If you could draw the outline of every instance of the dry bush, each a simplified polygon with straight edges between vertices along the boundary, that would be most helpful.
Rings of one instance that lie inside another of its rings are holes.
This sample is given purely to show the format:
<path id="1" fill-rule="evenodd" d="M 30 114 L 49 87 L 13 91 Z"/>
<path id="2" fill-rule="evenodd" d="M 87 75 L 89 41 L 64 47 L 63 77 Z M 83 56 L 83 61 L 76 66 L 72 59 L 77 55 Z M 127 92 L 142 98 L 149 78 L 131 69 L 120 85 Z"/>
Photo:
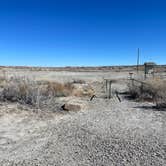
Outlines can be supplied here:
<path id="1" fill-rule="evenodd" d="M 86 96 L 90 96 L 91 90 L 90 88 L 84 86 L 84 88 L 79 88 L 75 87 L 72 83 L 63 83 L 65 84 L 55 82 L 47 81 L 44 82 L 40 81 L 34 81 L 25 77 L 13 77 L 9 80 L 6 80 L 6 82 L 0 92 L 0 99 L 4 101 L 18 102 L 22 104 L 26 104 L 34 106 L 36 108 L 41 108 L 44 106 L 52 105 L 51 106 L 55 105 L 55 101 L 56 97 L 79 96 L 79 97 Z"/>
<path id="2" fill-rule="evenodd" d="M 144 81 L 144 83 L 143 84 L 135 82 L 129 84 L 129 92 L 132 97 L 141 100 L 150 100 L 156 103 L 156 105 L 158 108 L 162 107 L 166 107 L 166 82 L 165 80 L 157 79 L 152 79 L 154 80 L 150 80 Z"/>
<path id="3" fill-rule="evenodd" d="M 155 80 L 147 81 L 147 82 L 149 85 L 148 90 L 153 97 L 154 102 L 155 102 L 157 107 L 159 108 L 162 107 L 166 107 L 166 80 L 156 79 Z"/>
<path id="4" fill-rule="evenodd" d="M 43 84 L 45 87 L 45 91 L 46 89 L 45 93 L 51 93 L 53 96 L 58 97 L 65 97 L 69 96 L 84 97 L 89 96 L 91 97 L 94 93 L 94 91 L 92 87 L 88 84 L 83 84 L 83 81 L 81 84 L 79 83 L 70 82 L 62 84 L 62 83 L 53 82 L 47 81 L 43 81 L 45 82 L 39 82 L 39 84 Z"/>
<path id="5" fill-rule="evenodd" d="M 79 84 L 74 86 L 75 88 L 73 90 L 72 95 L 78 97 L 90 97 L 94 95 L 95 93 L 94 89 L 90 86 L 92 85 L 86 84 Z"/>
<path id="6" fill-rule="evenodd" d="M 55 82 L 47 82 L 46 86 L 45 87 L 45 93 L 48 94 L 52 94 L 52 96 L 57 97 L 65 97 L 71 95 L 74 88 L 74 87 L 71 83 L 67 83 L 63 84 Z"/>
<path id="7" fill-rule="evenodd" d="M 16 101 L 21 103 L 28 104 L 39 107 L 43 101 L 47 100 L 51 98 L 58 97 L 63 97 L 68 96 L 73 93 L 72 92 L 73 87 L 70 83 L 62 84 L 54 82 L 40 83 L 42 82 L 39 83 L 30 79 L 23 77 L 16 77 L 12 78 L 8 81 L 7 82 L 3 88 L 3 89 L 0 96 L 1 100 L 6 100 L 15 102 Z"/>
<path id="8" fill-rule="evenodd" d="M 132 98 L 135 99 L 140 97 L 140 86 L 137 84 L 133 84 L 129 83 L 128 85 L 129 89 L 129 93 Z"/>
<path id="9" fill-rule="evenodd" d="M 4 82 L 5 84 L 6 78 L 2 76 L 0 76 L 0 77 L 0 87 L 3 87 Z"/>
<path id="10" fill-rule="evenodd" d="M 6 72 L 3 70 L 1 71 L 2 73 L 0 77 L 0 87 L 4 87 L 2 86 L 6 83 L 7 77 L 6 76 Z"/>
<path id="11" fill-rule="evenodd" d="M 4 86 L 0 96 L 1 100 L 6 100 L 14 102 L 16 101 L 21 103 L 28 104 L 35 106 L 37 106 L 39 101 L 41 88 L 37 86 L 36 82 L 26 78 L 20 77 L 12 77 L 11 79 L 6 82 L 5 86 Z"/>

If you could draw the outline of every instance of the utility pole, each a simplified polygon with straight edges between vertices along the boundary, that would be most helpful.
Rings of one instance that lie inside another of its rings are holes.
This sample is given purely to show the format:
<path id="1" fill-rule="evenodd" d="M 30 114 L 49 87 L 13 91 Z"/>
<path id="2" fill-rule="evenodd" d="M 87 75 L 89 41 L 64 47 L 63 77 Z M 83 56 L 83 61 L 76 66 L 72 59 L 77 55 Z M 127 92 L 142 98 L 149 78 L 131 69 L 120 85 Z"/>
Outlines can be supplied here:
<path id="1" fill-rule="evenodd" d="M 139 65 L 140 53 L 140 49 L 138 47 L 138 51 L 137 54 L 138 52 L 137 57 L 137 75 L 139 71 Z"/>

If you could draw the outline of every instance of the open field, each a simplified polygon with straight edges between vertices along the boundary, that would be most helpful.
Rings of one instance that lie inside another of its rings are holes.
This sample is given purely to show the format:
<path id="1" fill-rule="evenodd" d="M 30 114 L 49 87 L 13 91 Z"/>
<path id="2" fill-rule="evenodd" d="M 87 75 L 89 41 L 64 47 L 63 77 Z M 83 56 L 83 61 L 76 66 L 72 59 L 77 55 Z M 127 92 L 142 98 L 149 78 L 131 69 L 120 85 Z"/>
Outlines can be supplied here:
<path id="1" fill-rule="evenodd" d="M 91 166 L 130 165 L 141 165 L 149 166 L 166 165 L 166 112 L 164 108 L 156 109 L 154 103 L 150 101 L 138 101 L 128 98 L 125 92 L 128 91 L 128 78 L 130 70 L 136 74 L 135 67 L 124 68 L 106 69 L 96 69 L 92 71 L 92 69 L 82 69 L 78 72 L 74 70 L 52 71 L 23 69 L 2 68 L 0 72 L 0 76 L 9 80 L 15 77 L 25 77 L 38 82 L 57 82 L 61 84 L 72 83 L 74 89 L 70 95 L 54 97 L 46 106 L 40 107 L 36 107 L 16 101 L 12 102 L 8 100 L 0 102 L 0 165 L 21 165 L 32 166 L 30 165 L 49 166 L 53 165 L 60 166 Z M 105 89 L 103 79 L 107 78 L 115 80 L 112 86 L 113 97 L 110 99 L 105 99 Z M 63 110 L 61 106 L 69 102 L 81 106 L 79 110 Z M 86 88 L 89 89 L 93 88 L 95 97 L 90 102 L 91 93 L 87 93 Z M 114 92 L 118 91 L 121 102 L 119 101 Z M 165 73 L 163 67 L 160 71 L 163 76 Z M 1 81 L 2 90 L 6 82 Z M 141 79 L 143 76 L 143 71 L 139 72 Z M 73 93 L 79 90 L 84 91 L 81 93 Z"/>

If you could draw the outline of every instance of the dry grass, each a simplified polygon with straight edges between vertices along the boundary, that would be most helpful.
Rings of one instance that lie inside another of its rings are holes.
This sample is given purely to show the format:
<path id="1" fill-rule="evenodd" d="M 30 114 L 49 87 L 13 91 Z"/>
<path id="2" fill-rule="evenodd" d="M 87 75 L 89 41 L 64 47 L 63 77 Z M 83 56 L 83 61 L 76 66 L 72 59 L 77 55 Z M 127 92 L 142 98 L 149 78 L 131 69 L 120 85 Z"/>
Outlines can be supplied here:
<path id="1" fill-rule="evenodd" d="M 143 84 L 134 82 L 134 83 L 129 85 L 129 89 L 130 95 L 134 98 L 141 100 L 145 100 L 152 101 L 155 103 L 158 108 L 165 107 L 166 107 L 166 82 L 165 80 L 157 79 L 152 79 L 154 80 L 150 80 L 144 81 L 144 83 Z"/>
<path id="2" fill-rule="evenodd" d="M 21 103 L 28 104 L 35 106 L 39 106 L 42 101 L 50 98 L 59 97 L 65 97 L 71 94 L 72 92 L 72 85 L 68 83 L 69 84 L 62 84 L 54 82 L 49 82 L 42 84 L 43 83 L 38 84 L 38 82 L 34 81 L 33 81 L 30 79 L 22 77 L 15 77 L 6 82 L 6 83 L 1 92 L 1 100 L 6 100 L 16 102 L 16 101 Z"/>
<path id="3" fill-rule="evenodd" d="M 33 81 L 27 78 L 19 77 L 15 77 L 8 80 L 6 80 L 6 84 L 4 85 L 0 96 L 1 100 L 8 101 L 16 102 L 16 101 L 20 103 L 29 104 L 35 106 L 39 105 L 38 104 L 41 93 L 41 87 L 39 86 L 37 86 L 36 82 Z"/>
<path id="4" fill-rule="evenodd" d="M 63 83 L 65 84 L 55 82 L 47 81 L 44 82 L 40 81 L 34 81 L 25 77 L 12 77 L 11 79 L 7 80 L 5 80 L 5 83 L 1 89 L 0 94 L 0 99 L 4 101 L 18 102 L 22 104 L 26 104 L 34 106 L 36 108 L 40 108 L 44 106 L 42 105 L 51 105 L 47 103 L 49 103 L 54 104 L 57 97 L 77 96 L 78 97 L 91 96 L 92 92 L 92 88 L 89 86 L 84 86 L 80 83 L 81 87 L 77 87 L 72 83 Z"/>
<path id="5" fill-rule="evenodd" d="M 2 88 L 4 84 L 5 84 L 7 79 L 6 74 L 7 73 L 3 70 L 1 71 L 0 80 L 0 88 Z"/>
<path id="6" fill-rule="evenodd" d="M 166 80 L 155 79 L 157 80 L 147 81 L 147 82 L 149 85 L 148 91 L 152 94 L 153 98 L 154 102 L 155 100 L 156 105 L 158 108 L 162 107 L 166 107 Z"/>
<path id="7" fill-rule="evenodd" d="M 6 80 L 5 77 L 1 76 L 0 77 L 0 87 L 3 87 L 3 83 L 4 84 Z"/>
<path id="8" fill-rule="evenodd" d="M 94 95 L 95 93 L 95 92 L 92 87 L 88 84 L 85 84 L 77 87 L 75 87 L 75 90 L 74 88 L 72 94 L 74 95 L 72 96 L 81 97 L 86 97 L 86 96 L 90 97 Z"/>
<path id="9" fill-rule="evenodd" d="M 71 95 L 74 88 L 74 87 L 71 83 L 67 83 L 63 84 L 55 82 L 47 82 L 47 83 L 45 87 L 45 92 L 46 94 L 50 94 L 55 97 L 65 97 Z"/>

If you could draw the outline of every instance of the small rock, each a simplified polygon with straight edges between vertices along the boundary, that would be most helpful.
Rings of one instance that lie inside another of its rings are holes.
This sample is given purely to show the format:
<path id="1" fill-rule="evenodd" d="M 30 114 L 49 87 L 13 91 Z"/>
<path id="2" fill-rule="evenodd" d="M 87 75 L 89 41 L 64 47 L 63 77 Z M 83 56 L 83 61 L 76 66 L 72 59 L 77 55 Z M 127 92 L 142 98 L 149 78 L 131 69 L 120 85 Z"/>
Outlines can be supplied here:
<path id="1" fill-rule="evenodd" d="M 85 108 L 86 106 L 86 102 L 75 98 L 71 98 L 67 101 L 66 101 L 64 105 L 63 104 L 61 108 L 66 111 L 79 111 Z"/>
<path id="2" fill-rule="evenodd" d="M 81 110 L 81 106 L 76 104 L 72 104 L 66 103 L 68 104 L 64 104 L 62 107 L 63 110 L 68 111 L 80 111 Z"/>

